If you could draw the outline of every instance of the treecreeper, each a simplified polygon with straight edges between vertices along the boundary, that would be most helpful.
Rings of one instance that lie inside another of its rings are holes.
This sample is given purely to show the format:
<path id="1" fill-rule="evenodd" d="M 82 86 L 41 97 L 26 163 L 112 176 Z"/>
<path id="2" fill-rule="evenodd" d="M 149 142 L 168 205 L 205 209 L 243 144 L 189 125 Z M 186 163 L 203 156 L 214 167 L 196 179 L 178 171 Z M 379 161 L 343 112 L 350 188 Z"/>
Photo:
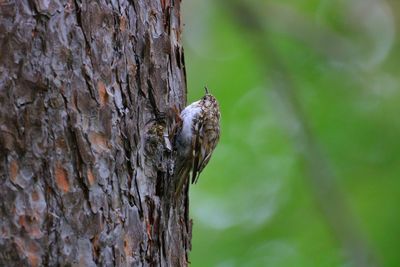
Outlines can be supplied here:
<path id="1" fill-rule="evenodd" d="M 190 179 L 192 184 L 197 182 L 200 174 L 208 163 L 211 157 L 213 152 L 217 145 L 220 137 L 220 110 L 219 105 L 215 97 L 209 93 L 208 87 L 205 87 L 205 95 L 198 101 L 192 103 L 182 110 L 179 117 L 182 121 L 182 126 L 176 137 L 177 164 L 175 171 L 175 181 L 178 181 L 175 192 L 175 197 L 178 197 L 187 180 Z"/>

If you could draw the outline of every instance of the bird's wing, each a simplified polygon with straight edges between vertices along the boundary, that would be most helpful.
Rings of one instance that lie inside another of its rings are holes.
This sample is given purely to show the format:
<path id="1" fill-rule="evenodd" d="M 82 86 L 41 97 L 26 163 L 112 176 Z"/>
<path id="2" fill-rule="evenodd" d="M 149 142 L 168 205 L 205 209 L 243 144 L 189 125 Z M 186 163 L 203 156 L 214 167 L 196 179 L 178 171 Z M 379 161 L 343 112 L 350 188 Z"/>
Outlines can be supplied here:
<path id="1" fill-rule="evenodd" d="M 199 170 L 200 165 L 198 164 L 203 161 L 202 156 L 203 156 L 202 149 L 202 144 L 203 140 L 202 133 L 203 126 L 201 120 L 198 120 L 195 126 L 192 142 L 192 151 L 193 155 L 192 162 L 192 182 L 193 184 L 197 180 L 201 170 Z"/>
<path id="2" fill-rule="evenodd" d="M 194 183 L 197 183 L 199 176 L 199 175 L 202 171 L 204 168 L 208 163 L 211 157 L 212 153 L 207 153 L 209 154 L 206 154 L 204 158 L 202 160 L 199 165 L 198 172 L 198 174 L 195 180 L 194 179 Z M 193 184 L 193 181 L 192 182 Z"/>
<path id="3" fill-rule="evenodd" d="M 215 132 L 216 129 L 214 127 L 210 132 L 210 128 L 207 129 L 207 127 L 202 127 L 200 136 L 202 137 L 201 140 L 202 143 L 199 151 L 198 149 L 199 156 L 196 158 L 200 159 L 197 165 L 197 174 L 196 179 L 192 179 L 192 183 L 196 183 L 198 179 L 199 175 L 208 163 L 217 144 L 219 139 L 219 132 Z"/>

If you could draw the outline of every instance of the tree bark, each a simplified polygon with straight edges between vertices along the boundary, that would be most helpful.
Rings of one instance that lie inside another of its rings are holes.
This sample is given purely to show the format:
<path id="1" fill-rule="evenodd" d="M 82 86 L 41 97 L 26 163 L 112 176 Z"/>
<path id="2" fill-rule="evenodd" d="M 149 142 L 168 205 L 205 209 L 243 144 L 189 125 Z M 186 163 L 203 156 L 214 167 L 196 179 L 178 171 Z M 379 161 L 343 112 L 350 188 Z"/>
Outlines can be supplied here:
<path id="1" fill-rule="evenodd" d="M 0 266 L 53 266 L 58 265 L 91 266 L 187 266 L 191 235 L 191 223 L 188 217 L 188 203 L 187 192 L 177 201 L 173 200 L 174 184 L 172 175 L 175 158 L 173 149 L 174 109 L 181 110 L 186 100 L 186 78 L 181 37 L 180 0 L 166 0 L 56 1 L 34 0 L 0 1 Z"/>

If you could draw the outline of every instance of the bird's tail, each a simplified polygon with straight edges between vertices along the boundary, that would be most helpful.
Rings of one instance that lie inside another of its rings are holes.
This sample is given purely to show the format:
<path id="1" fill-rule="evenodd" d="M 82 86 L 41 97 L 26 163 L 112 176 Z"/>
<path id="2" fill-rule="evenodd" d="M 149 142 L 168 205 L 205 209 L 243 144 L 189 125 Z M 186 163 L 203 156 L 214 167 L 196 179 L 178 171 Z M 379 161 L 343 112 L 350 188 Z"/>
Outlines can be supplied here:
<path id="1" fill-rule="evenodd" d="M 185 184 L 185 180 L 187 183 L 189 180 L 190 168 L 186 166 L 182 166 L 184 167 L 180 168 L 176 175 L 174 180 L 176 181 L 178 178 L 178 182 L 175 191 L 175 198 L 178 198 Z"/>

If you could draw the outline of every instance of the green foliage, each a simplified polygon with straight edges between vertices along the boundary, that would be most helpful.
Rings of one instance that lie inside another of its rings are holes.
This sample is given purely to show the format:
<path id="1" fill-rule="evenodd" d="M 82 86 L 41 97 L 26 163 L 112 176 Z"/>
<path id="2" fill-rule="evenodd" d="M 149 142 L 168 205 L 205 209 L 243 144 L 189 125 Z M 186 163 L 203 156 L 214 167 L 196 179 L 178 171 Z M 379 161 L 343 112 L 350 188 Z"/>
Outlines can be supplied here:
<path id="1" fill-rule="evenodd" d="M 191 187 L 191 215 L 194 219 L 193 248 L 190 258 L 192 266 L 328 266 L 353 266 L 331 223 L 322 212 L 309 178 L 309 173 L 297 146 L 298 121 L 293 120 L 276 92 L 270 73 L 276 67 L 260 45 L 267 43 L 274 49 L 273 54 L 286 69 L 285 79 L 290 81 L 315 141 L 321 148 L 329 163 L 345 203 L 353 215 L 349 220 L 355 225 L 367 247 L 374 253 L 381 266 L 397 267 L 400 263 L 400 214 L 397 207 L 400 202 L 400 139 L 400 110 L 399 69 L 397 44 L 399 40 L 395 33 L 394 22 L 400 11 L 382 1 L 313 1 L 249 1 L 250 8 L 258 9 L 265 30 L 255 34 L 238 24 L 235 17 L 213 1 L 188 1 L 184 2 L 184 20 L 185 56 L 188 81 L 189 103 L 203 95 L 203 86 L 207 85 L 220 102 L 222 113 L 222 131 L 220 143 L 197 185 Z M 282 17 L 289 13 L 294 15 L 290 18 Z"/>

